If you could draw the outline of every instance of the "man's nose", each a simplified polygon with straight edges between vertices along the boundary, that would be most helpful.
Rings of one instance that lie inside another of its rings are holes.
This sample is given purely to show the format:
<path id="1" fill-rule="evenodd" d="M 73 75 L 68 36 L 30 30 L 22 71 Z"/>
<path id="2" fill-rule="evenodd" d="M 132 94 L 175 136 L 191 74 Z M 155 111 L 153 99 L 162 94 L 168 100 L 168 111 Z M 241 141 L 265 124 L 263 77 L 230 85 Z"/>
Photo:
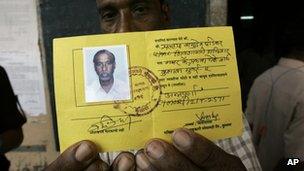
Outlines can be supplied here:
<path id="1" fill-rule="evenodd" d="M 120 18 L 120 22 L 118 26 L 117 31 L 118 33 L 129 32 L 136 31 L 133 29 L 132 22 L 132 15 L 130 11 L 126 10 L 126 11 L 121 12 Z"/>
<path id="2" fill-rule="evenodd" d="M 103 71 L 107 71 L 107 69 L 106 65 L 102 65 L 101 70 Z"/>

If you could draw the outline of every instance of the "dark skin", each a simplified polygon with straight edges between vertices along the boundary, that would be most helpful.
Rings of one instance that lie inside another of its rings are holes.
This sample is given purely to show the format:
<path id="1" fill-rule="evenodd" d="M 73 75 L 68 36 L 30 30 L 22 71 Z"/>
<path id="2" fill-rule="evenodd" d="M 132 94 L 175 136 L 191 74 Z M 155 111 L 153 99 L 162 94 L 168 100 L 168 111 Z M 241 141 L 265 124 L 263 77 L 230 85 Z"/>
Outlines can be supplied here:
<path id="1" fill-rule="evenodd" d="M 227 153 L 207 139 L 202 136 L 195 133 L 191 131 L 184 129 L 177 129 L 172 135 L 172 140 L 173 144 L 171 144 L 159 139 L 153 139 L 149 141 L 146 145 L 145 149 L 140 151 L 136 154 L 136 158 L 137 170 L 151 171 L 154 170 L 167 170 L 178 171 L 189 170 L 193 171 L 198 170 L 231 170 L 235 171 L 246 170 L 242 163 L 240 159 Z"/>
<path id="2" fill-rule="evenodd" d="M 140 150 L 135 156 L 127 152 L 122 152 L 114 161 L 110 169 L 127 171 L 136 170 L 150 171 L 157 170 L 168 170 L 172 171 L 183 170 L 246 170 L 240 159 L 227 153 L 218 147 L 213 143 L 207 139 L 195 133 L 185 129 L 176 129 L 172 136 L 173 145 L 160 139 L 152 139 L 148 141 L 143 150 Z M 167 28 L 169 22 L 168 7 L 166 4 L 162 4 L 159 0 L 96 0 L 101 22 L 101 28 L 104 33 L 114 33 L 140 31 L 149 31 Z M 71 159 L 75 159 L 75 149 L 77 146 L 73 145 L 64 152 L 47 170 L 67 170 L 66 163 L 74 170 L 89 170 L 86 168 L 99 168 L 99 170 L 107 170 L 106 165 L 104 164 L 105 168 L 97 167 L 95 163 L 105 163 L 104 162 L 94 157 L 80 164 Z M 94 147 L 93 142 L 85 141 L 81 143 L 87 143 Z M 97 149 L 91 153 L 97 154 Z"/>
<path id="3" fill-rule="evenodd" d="M 136 170 L 141 171 L 168 170 L 172 171 L 197 170 L 218 170 L 245 171 L 246 169 L 239 158 L 236 157 L 225 152 L 207 139 L 195 133 L 185 129 L 177 129 L 172 135 L 172 144 L 166 142 L 160 139 L 152 139 L 146 144 L 144 149 L 140 150 L 135 156 L 128 152 L 121 152 L 110 167 L 98 157 L 98 151 L 96 145 L 90 141 L 81 141 L 71 146 L 66 150 L 50 165 L 44 170 L 49 171 L 53 171 L 57 170 L 66 171 L 72 170 L 79 171 L 83 170 L 88 171 L 98 170 L 103 171 L 109 170 L 130 171 Z M 79 150 L 81 145 L 83 146 L 82 150 Z"/>
<path id="4" fill-rule="evenodd" d="M 117 33 L 139 31 L 147 31 L 163 29 L 168 25 L 168 7 L 162 4 L 157 0 L 96 0 L 99 13 L 100 17 L 100 22 L 101 30 L 105 33 Z"/>

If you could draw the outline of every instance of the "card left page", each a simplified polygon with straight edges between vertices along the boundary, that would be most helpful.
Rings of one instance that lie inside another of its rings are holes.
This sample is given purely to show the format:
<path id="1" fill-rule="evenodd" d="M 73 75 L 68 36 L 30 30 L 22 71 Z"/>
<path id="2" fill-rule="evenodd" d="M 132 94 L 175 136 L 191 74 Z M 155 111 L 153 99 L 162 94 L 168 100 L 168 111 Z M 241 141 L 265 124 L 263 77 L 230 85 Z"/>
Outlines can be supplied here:
<path id="1" fill-rule="evenodd" d="M 140 148 L 139 144 L 144 144 L 152 135 L 153 130 L 151 114 L 137 118 L 132 117 L 121 110 L 117 109 L 118 103 L 132 103 L 137 96 L 144 96 L 149 93 L 150 89 L 141 90 L 139 94 L 131 90 L 138 90 L 139 84 L 145 84 L 143 79 L 139 76 L 130 77 L 131 74 L 141 69 L 136 67 L 132 70 L 128 70 L 135 64 L 143 67 L 147 65 L 143 57 L 146 53 L 145 48 L 139 48 L 141 43 L 145 41 L 145 34 L 137 33 L 138 37 L 128 34 L 121 34 L 119 40 L 112 35 L 83 36 L 72 38 L 63 38 L 54 40 L 54 67 L 55 89 L 58 128 L 61 152 L 73 143 L 84 139 L 88 139 L 100 145 L 102 151 L 110 151 L 133 149 Z M 112 86 L 111 90 L 107 92 L 107 82 L 112 76 Z M 136 129 L 130 129 L 131 124 L 136 123 Z M 101 85 L 105 85 L 101 90 Z M 102 57 L 104 56 L 113 56 L 111 57 Z M 140 100 L 144 103 L 144 100 Z"/>

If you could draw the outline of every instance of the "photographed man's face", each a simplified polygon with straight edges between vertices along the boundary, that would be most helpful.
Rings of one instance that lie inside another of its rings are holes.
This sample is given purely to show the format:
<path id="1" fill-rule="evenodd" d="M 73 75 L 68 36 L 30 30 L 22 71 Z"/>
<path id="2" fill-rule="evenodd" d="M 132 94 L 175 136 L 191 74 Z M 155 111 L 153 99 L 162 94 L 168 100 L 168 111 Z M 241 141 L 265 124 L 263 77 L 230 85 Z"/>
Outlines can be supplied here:
<path id="1" fill-rule="evenodd" d="M 115 63 L 113 59 L 111 59 L 111 57 L 106 54 L 102 54 L 98 56 L 97 56 L 95 60 L 94 59 L 94 64 L 95 70 L 98 76 L 99 76 L 99 80 L 102 81 L 106 82 L 112 79 L 115 67 Z"/>
<path id="2" fill-rule="evenodd" d="M 167 25 L 168 21 L 168 17 L 167 13 L 168 7 L 162 4 L 161 4 L 159 0 L 96 0 L 99 13 L 100 17 L 100 22 L 102 31 L 106 33 L 133 32 L 131 31 L 146 31 L 162 29 Z"/>

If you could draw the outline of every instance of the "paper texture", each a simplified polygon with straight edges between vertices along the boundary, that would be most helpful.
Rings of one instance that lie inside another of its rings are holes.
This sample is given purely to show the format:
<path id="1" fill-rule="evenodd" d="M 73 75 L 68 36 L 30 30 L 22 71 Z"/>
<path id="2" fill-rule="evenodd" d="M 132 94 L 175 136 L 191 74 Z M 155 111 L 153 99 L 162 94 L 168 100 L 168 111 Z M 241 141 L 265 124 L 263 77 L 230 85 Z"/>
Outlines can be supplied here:
<path id="1" fill-rule="evenodd" d="M 46 110 L 44 86 L 40 53 L 38 45 L 38 26 L 35 0 L 1 0 L 0 5 L 0 65 L 4 67 L 7 72 L 15 93 L 18 97 L 21 104 L 27 115 L 34 116 L 41 114 L 46 114 Z"/>
<path id="2" fill-rule="evenodd" d="M 59 135 L 61 150 L 78 141 L 88 139 L 97 143 L 102 151 L 115 151 L 142 148 L 147 140 L 157 137 L 170 141 L 171 134 L 174 129 L 182 127 L 190 129 L 212 140 L 240 135 L 243 129 L 239 80 L 234 45 L 232 27 L 213 27 L 207 28 L 182 29 L 159 31 L 99 35 L 54 39 L 54 70 L 56 103 Z M 104 93 L 103 80 L 109 77 L 105 74 L 97 75 L 99 69 L 112 68 L 114 67 L 113 75 L 114 83 L 112 88 L 108 93 Z M 115 62 L 109 60 L 99 61 L 93 57 L 98 51 L 104 49 L 111 52 L 115 57 Z M 86 100 L 91 91 L 93 82 L 95 82 L 95 95 L 108 98 L 109 93 L 113 99 L 103 101 L 99 99 L 91 101 Z M 125 83 L 115 86 L 115 79 Z M 128 89 L 130 98 L 122 91 Z"/>

